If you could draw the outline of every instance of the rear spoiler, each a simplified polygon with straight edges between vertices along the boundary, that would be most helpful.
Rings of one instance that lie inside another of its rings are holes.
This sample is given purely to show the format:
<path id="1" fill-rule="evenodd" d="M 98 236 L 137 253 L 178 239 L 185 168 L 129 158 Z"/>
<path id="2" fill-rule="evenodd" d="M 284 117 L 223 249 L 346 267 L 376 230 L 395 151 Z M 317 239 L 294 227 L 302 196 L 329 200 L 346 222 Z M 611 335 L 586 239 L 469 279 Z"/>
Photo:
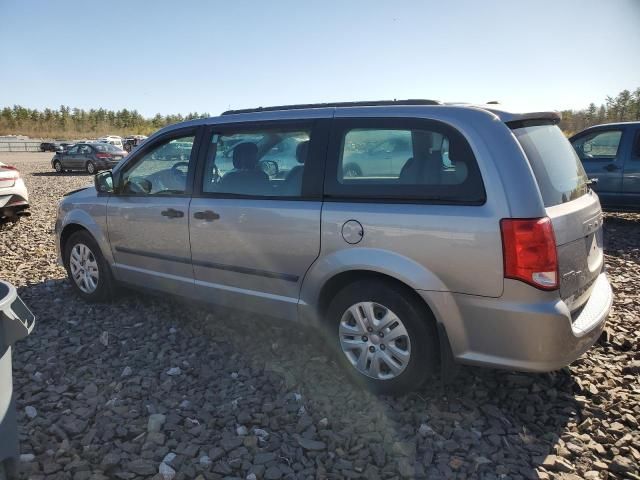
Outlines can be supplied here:
<path id="1" fill-rule="evenodd" d="M 547 124 L 558 124 L 562 118 L 561 113 L 557 111 L 545 111 L 537 112 L 517 113 L 498 108 L 492 108 L 494 105 L 482 105 L 481 108 L 494 114 L 503 122 L 511 128 L 520 128 L 523 126 L 527 126 Z"/>

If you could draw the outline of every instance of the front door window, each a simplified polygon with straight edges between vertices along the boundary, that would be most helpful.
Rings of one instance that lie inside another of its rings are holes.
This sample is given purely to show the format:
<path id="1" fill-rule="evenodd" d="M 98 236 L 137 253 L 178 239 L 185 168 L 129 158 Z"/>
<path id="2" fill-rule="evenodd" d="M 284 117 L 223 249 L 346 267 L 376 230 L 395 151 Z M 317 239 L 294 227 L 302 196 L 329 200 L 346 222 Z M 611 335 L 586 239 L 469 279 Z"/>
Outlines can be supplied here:
<path id="1" fill-rule="evenodd" d="M 190 160 L 195 137 L 191 135 L 167 140 L 157 145 L 145 154 L 129 168 L 124 171 L 122 178 L 122 192 L 126 194 L 143 195 L 176 195 L 185 194 L 187 187 L 187 179 L 190 167 Z"/>
<path id="2" fill-rule="evenodd" d="M 602 160 L 610 160 L 612 161 L 616 159 L 622 135 L 622 130 L 609 130 L 605 131 L 595 132 L 579 138 L 573 142 L 573 146 L 582 161 L 587 161 L 595 159 Z"/>

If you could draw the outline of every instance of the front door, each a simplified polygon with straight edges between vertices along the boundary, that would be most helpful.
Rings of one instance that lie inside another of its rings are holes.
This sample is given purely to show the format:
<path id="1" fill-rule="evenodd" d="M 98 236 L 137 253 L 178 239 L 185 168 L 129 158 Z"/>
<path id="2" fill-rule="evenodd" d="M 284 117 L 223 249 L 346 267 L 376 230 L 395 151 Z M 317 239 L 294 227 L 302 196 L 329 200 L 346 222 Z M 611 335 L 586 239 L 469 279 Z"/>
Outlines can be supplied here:
<path id="1" fill-rule="evenodd" d="M 594 188 L 601 200 L 603 205 L 615 205 L 619 203 L 622 195 L 622 177 L 624 165 L 624 158 L 620 155 L 621 151 L 620 147 L 623 134 L 623 130 L 619 128 L 610 128 L 586 133 L 572 139 L 572 144 L 580 159 L 589 178 L 593 179 L 597 178 L 597 183 Z"/>
<path id="2" fill-rule="evenodd" d="M 115 264 L 113 270 L 118 279 L 145 287 L 187 295 L 193 292 L 193 274 L 190 255 L 188 214 L 194 165 L 196 161 L 196 130 L 190 129 L 164 136 L 135 154 L 116 173 L 117 192 L 110 197 L 107 208 L 108 233 Z M 183 156 L 174 156 L 166 153 L 179 149 Z"/>
<path id="3" fill-rule="evenodd" d="M 61 161 L 63 169 L 78 169 L 80 154 L 80 149 L 81 145 L 75 145 L 67 151 L 62 153 L 62 157 Z"/>
<path id="4" fill-rule="evenodd" d="M 221 305 L 238 306 L 258 313 L 293 319 L 297 319 L 297 306 L 301 283 L 307 270 L 320 252 L 321 173 L 326 133 L 309 121 L 298 124 L 262 124 L 253 128 L 245 126 L 240 129 L 214 127 L 207 140 L 208 150 L 190 208 L 190 235 L 196 290 L 201 298 Z"/>
<path id="5" fill-rule="evenodd" d="M 92 160 L 92 156 L 93 150 L 91 146 L 85 144 L 79 146 L 78 155 L 74 156 L 74 169 L 85 170 L 88 162 Z"/>

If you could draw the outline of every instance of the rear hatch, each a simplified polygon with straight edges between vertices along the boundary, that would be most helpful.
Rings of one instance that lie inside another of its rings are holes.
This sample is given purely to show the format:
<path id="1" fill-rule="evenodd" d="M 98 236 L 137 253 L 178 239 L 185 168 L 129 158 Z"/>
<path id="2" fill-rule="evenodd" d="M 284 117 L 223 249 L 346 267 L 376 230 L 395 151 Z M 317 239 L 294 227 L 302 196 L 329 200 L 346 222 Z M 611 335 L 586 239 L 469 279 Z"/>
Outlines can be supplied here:
<path id="1" fill-rule="evenodd" d="M 588 299 L 596 279 L 603 269 L 604 261 L 603 251 L 602 212 L 597 195 L 589 188 L 587 176 L 580 161 L 573 148 L 559 128 L 552 121 L 521 122 L 511 128 L 527 156 L 537 181 L 544 202 L 547 215 L 552 221 L 556 240 L 558 259 L 560 294 L 572 313 L 580 308 Z"/>

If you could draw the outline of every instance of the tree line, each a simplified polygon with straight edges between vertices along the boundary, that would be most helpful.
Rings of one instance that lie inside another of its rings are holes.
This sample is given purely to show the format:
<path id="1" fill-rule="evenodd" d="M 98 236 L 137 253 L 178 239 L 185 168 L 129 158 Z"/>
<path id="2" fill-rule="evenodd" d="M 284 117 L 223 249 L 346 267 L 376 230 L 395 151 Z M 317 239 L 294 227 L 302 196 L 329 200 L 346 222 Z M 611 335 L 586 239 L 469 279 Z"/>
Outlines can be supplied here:
<path id="1" fill-rule="evenodd" d="M 62 105 L 57 109 L 44 108 L 44 110 L 32 109 L 18 105 L 11 107 L 5 107 L 0 110 L 0 135 L 18 134 L 33 137 L 67 139 L 75 139 L 115 134 L 123 136 L 137 134 L 147 135 L 167 125 L 187 120 L 210 117 L 208 113 L 193 112 L 184 116 L 180 114 L 166 115 L 157 114 L 151 118 L 145 118 L 136 110 L 123 109 L 115 111 L 102 108 L 86 110 Z"/>
<path id="2" fill-rule="evenodd" d="M 147 135 L 167 125 L 187 120 L 210 117 L 208 113 L 193 112 L 184 116 L 180 114 L 166 115 L 157 114 L 151 118 L 145 118 L 136 110 L 123 109 L 115 111 L 102 108 L 86 110 L 62 105 L 57 109 L 46 108 L 41 110 L 15 105 L 11 107 L 5 107 L 0 110 L 0 135 L 17 134 L 46 138 L 73 139 L 92 137 L 98 137 L 109 134 L 129 135 L 136 134 Z M 624 90 L 614 97 L 607 96 L 604 104 L 597 105 L 592 102 L 586 109 L 562 111 L 562 119 L 560 126 L 565 133 L 569 135 L 596 124 L 640 120 L 640 87 L 634 91 Z"/>
<path id="3" fill-rule="evenodd" d="M 606 97 L 605 103 L 598 105 L 594 103 L 590 103 L 586 109 L 578 110 L 566 110 L 562 111 L 562 120 L 560 124 L 561 129 L 568 135 L 578 132 L 590 126 L 607 123 L 630 121 L 636 121 L 640 120 L 640 86 L 632 92 L 628 90 L 624 90 L 614 97 L 610 96 Z"/>

